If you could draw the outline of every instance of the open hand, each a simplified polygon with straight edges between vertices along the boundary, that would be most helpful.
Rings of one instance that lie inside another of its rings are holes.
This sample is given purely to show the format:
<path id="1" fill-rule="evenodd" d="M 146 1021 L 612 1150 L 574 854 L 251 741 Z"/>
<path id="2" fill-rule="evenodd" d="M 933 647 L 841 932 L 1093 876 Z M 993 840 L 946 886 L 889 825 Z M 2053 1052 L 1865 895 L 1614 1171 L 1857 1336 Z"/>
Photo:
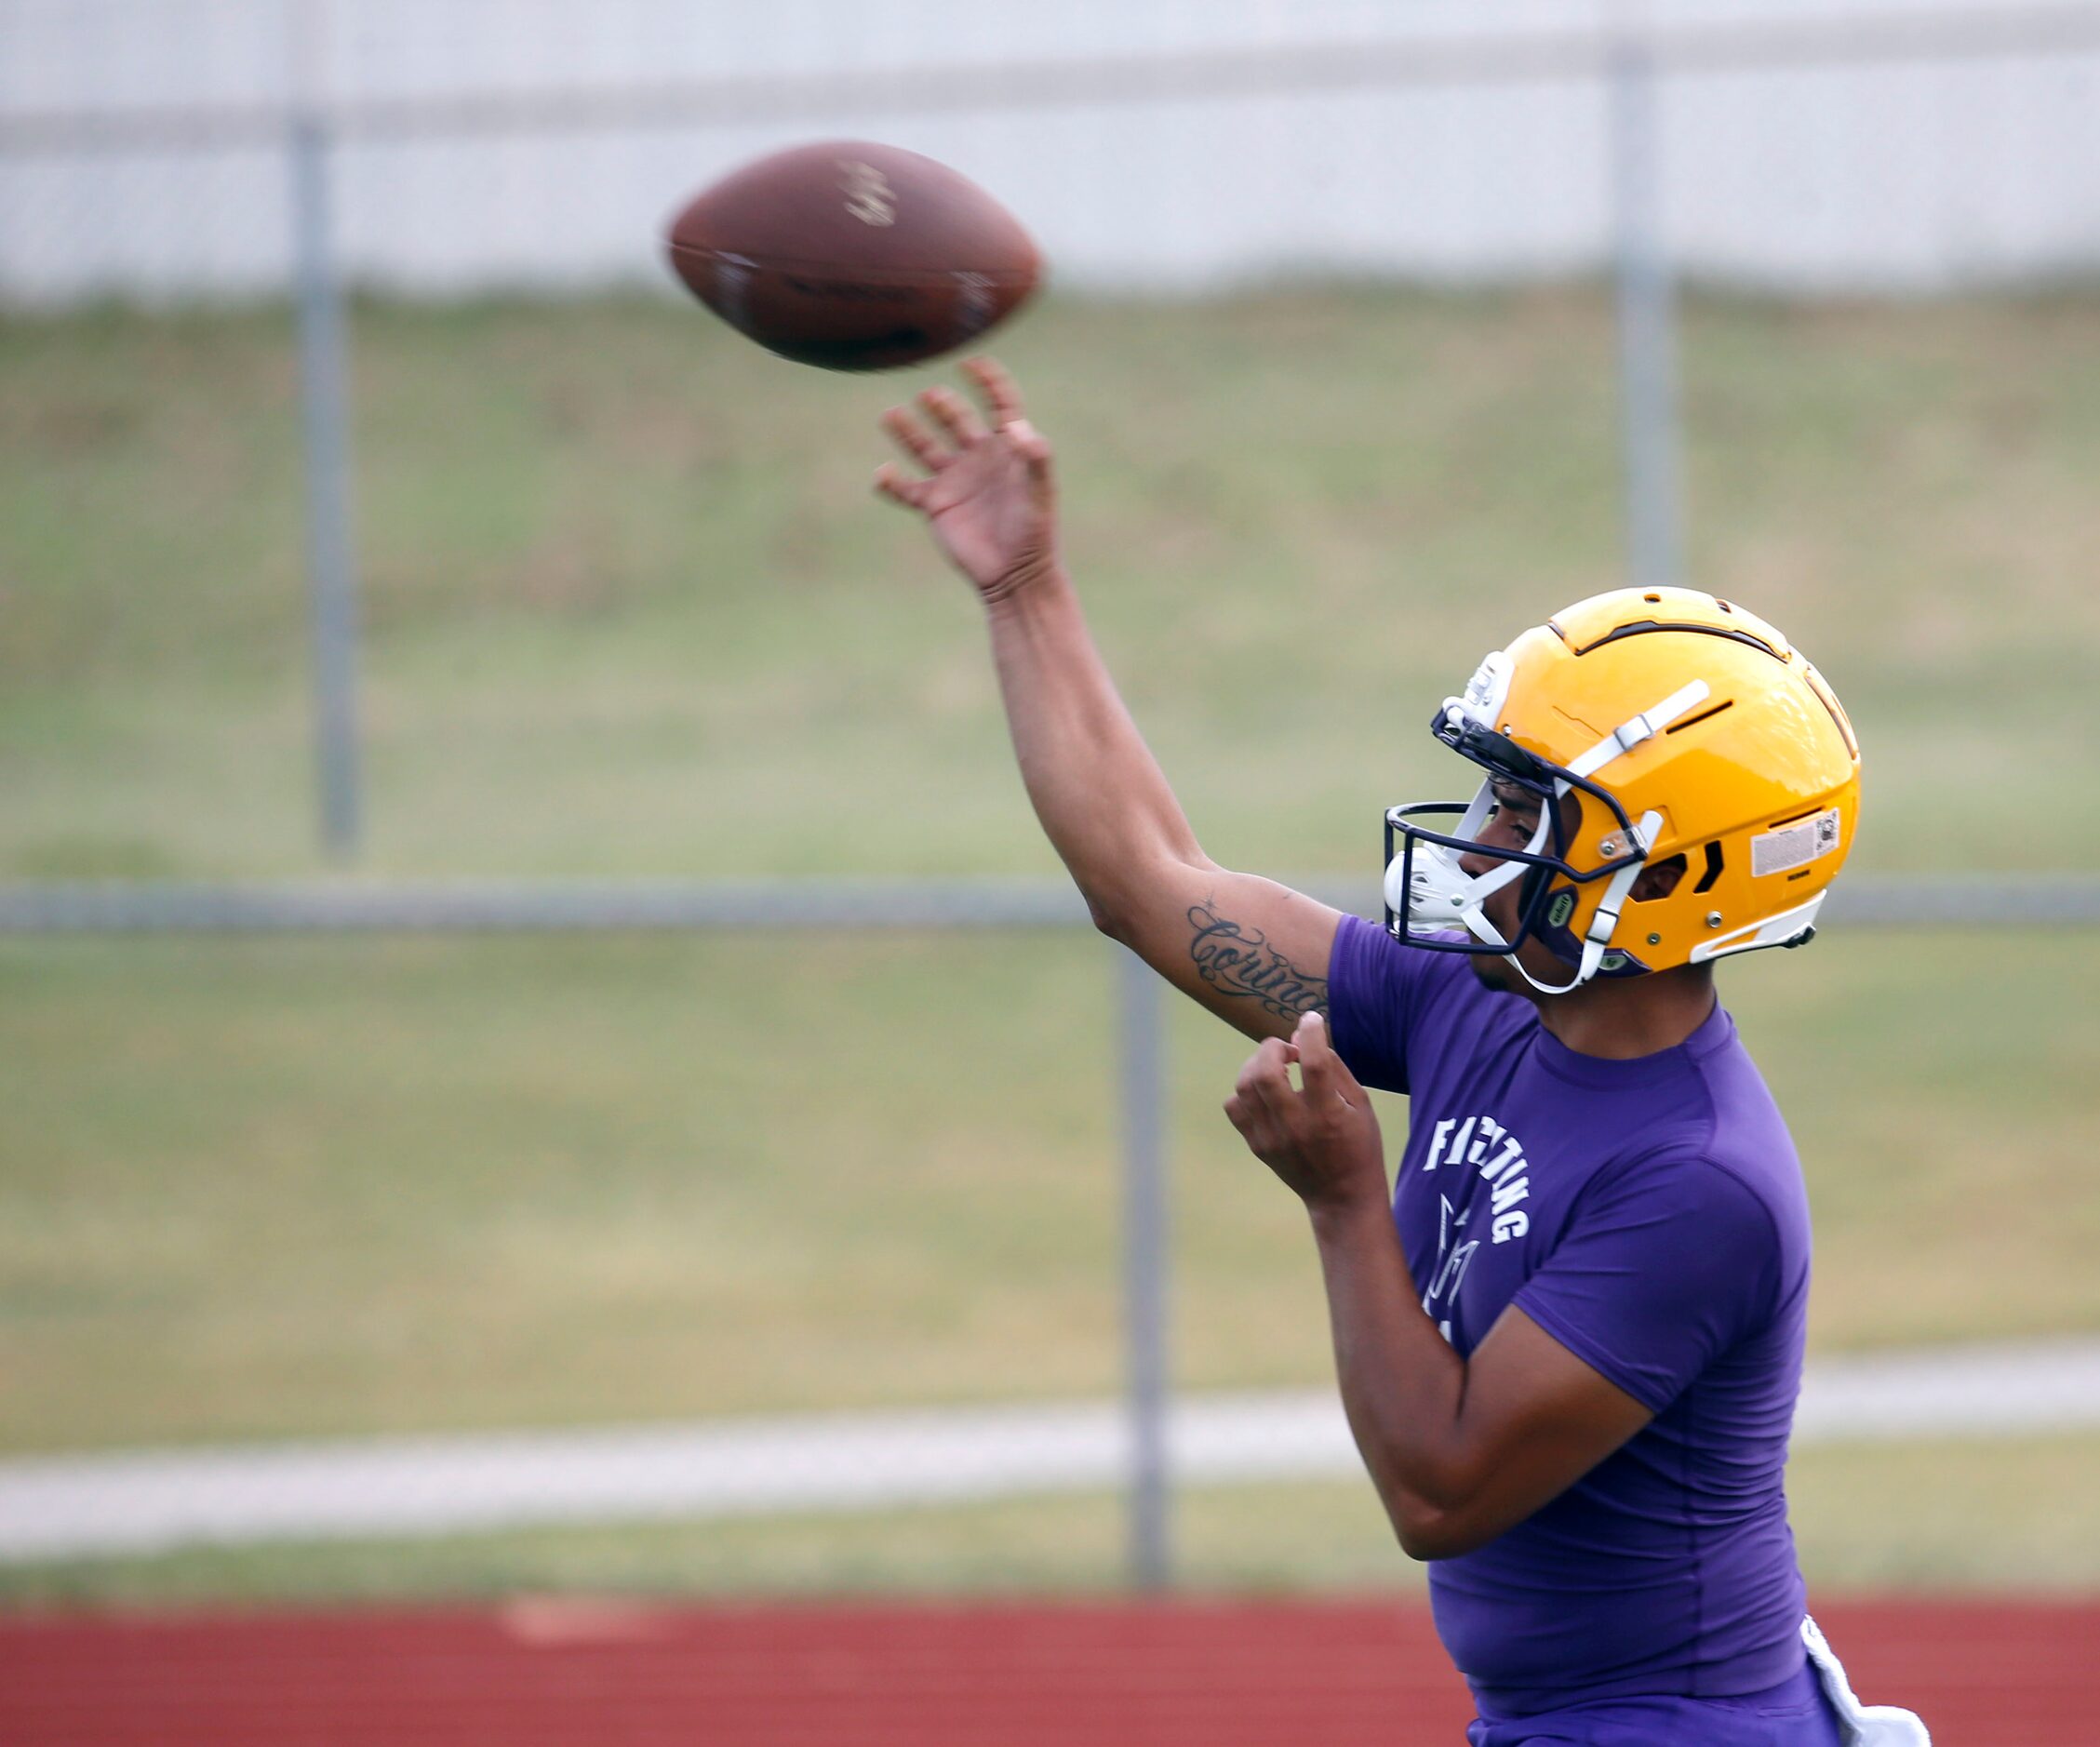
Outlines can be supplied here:
<path id="1" fill-rule="evenodd" d="M 989 604 L 1009 595 L 1056 567 L 1055 501 L 1049 445 L 1026 420 L 1018 390 L 1002 367 L 990 358 L 973 358 L 962 367 L 978 389 L 992 420 L 990 428 L 964 397 L 943 386 L 930 387 L 917 396 L 918 408 L 945 436 L 944 442 L 906 407 L 892 407 L 883 415 L 882 425 L 924 472 L 916 478 L 893 462 L 879 467 L 873 481 L 879 493 L 925 515 L 939 546 Z"/>
<path id="2" fill-rule="evenodd" d="M 1369 1199 L 1383 1205 L 1386 1191 L 1380 1126 L 1368 1094 L 1332 1049 L 1324 1016 L 1316 1010 L 1304 1013 L 1291 1039 L 1267 1038 L 1243 1066 L 1224 1111 L 1252 1152 L 1311 1207 Z M 1294 1087 L 1290 1071 L 1295 1062 L 1304 1085 Z"/>

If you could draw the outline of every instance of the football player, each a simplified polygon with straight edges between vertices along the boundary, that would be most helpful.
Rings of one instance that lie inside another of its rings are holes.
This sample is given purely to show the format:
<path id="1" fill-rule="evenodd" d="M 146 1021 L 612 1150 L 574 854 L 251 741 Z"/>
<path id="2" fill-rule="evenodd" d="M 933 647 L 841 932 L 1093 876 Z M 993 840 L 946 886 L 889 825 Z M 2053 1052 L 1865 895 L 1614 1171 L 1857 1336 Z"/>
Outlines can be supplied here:
<path id="1" fill-rule="evenodd" d="M 1801 1171 L 1787 1131 L 1713 989 L 1718 959 L 1804 941 L 1859 824 L 1858 747 L 1831 688 L 1774 628 L 1737 606 L 1687 590 L 1620 591 L 1577 604 L 1494 653 L 1432 715 L 1429 732 L 1469 767 L 1470 799 L 1388 810 L 1384 927 L 1207 858 L 1102 663 L 1060 558 L 1050 452 L 997 366 L 970 362 L 985 412 L 942 386 L 883 421 L 916 467 L 883 466 L 877 489 L 917 513 L 982 599 L 1013 743 L 1031 802 L 1097 921 L 1177 987 L 1260 1042 L 1224 1107 L 1239 1134 L 1305 1205 L 1322 1263 L 1342 1394 L 1358 1444 L 1403 1550 L 1429 1565 L 1438 1630 L 1476 1697 L 1475 1747 L 1532 1742 L 1699 1742 L 1707 1747 L 1925 1740 L 1909 1714 L 1862 1709 L 1807 1618 L 1781 1482 L 1803 1349 L 1811 1237 Z M 1411 1121 L 1392 1192 L 1367 1085 L 1410 1095 Z"/>

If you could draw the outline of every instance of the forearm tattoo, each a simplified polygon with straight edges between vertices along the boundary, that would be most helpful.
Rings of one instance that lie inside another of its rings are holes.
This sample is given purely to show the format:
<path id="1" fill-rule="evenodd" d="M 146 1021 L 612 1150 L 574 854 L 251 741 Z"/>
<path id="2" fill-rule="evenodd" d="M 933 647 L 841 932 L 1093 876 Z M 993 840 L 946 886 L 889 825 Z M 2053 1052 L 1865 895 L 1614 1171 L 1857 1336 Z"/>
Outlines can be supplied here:
<path id="1" fill-rule="evenodd" d="M 1328 1007 L 1327 980 L 1304 974 L 1271 947 L 1264 934 L 1220 916 L 1209 901 L 1193 906 L 1185 914 L 1195 930 L 1190 946 L 1191 958 L 1203 980 L 1227 994 L 1256 1000 L 1268 1014 L 1291 1020 L 1308 1010 Z"/>

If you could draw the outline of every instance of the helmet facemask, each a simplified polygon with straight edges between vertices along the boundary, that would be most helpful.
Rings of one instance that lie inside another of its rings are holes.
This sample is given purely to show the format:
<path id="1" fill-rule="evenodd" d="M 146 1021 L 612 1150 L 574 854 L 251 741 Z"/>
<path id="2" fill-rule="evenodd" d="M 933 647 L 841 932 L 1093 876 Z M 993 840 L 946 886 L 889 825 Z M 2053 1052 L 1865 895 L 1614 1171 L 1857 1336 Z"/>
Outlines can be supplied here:
<path id="1" fill-rule="evenodd" d="M 1446 699 L 1430 724 L 1435 738 L 1487 773 L 1470 802 L 1405 804 L 1386 811 L 1384 894 L 1386 928 L 1402 943 L 1426 950 L 1503 957 L 1540 994 L 1564 994 L 1600 975 L 1637 975 L 1648 967 L 1612 941 L 1621 912 L 1661 833 L 1662 816 L 1651 811 L 1638 823 L 1591 773 L 1660 731 L 1707 697 L 1705 682 L 1695 681 L 1620 727 L 1567 767 L 1526 751 L 1493 725 L 1508 695 L 1509 663 L 1499 654 L 1487 658 L 1462 698 Z M 1538 797 L 1539 821 L 1521 848 L 1484 845 L 1478 839 L 1498 804 L 1497 784 Z M 1523 966 L 1517 954 L 1535 937 L 1569 968 L 1567 982 L 1544 983 Z M 1485 914 L 1488 899 L 1514 882 L 1518 886 L 1516 927 L 1505 933 Z M 1461 855 L 1490 860 L 1495 864 L 1476 876 L 1460 867 Z M 1572 924 L 1591 887 L 1599 895 L 1578 933 Z M 1594 847 L 1580 863 L 1574 859 L 1594 820 Z M 1448 833 L 1421 821 L 1455 816 Z"/>

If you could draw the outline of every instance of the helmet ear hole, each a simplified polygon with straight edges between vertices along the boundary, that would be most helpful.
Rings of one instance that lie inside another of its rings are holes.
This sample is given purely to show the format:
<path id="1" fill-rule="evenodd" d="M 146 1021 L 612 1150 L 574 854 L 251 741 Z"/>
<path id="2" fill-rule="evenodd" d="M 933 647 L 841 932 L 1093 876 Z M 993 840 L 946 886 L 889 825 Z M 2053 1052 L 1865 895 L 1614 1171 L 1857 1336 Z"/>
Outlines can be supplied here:
<path id="1" fill-rule="evenodd" d="M 1628 901 L 1639 903 L 1656 901 L 1668 897 L 1677 888 L 1689 868 L 1687 857 L 1682 851 L 1665 860 L 1648 864 L 1642 869 L 1627 895 Z"/>
<path id="2" fill-rule="evenodd" d="M 1714 839 L 1704 846 L 1704 870 L 1699 880 L 1692 888 L 1694 893 L 1702 894 L 1710 890 L 1719 878 L 1723 869 L 1723 854 L 1720 843 Z"/>

